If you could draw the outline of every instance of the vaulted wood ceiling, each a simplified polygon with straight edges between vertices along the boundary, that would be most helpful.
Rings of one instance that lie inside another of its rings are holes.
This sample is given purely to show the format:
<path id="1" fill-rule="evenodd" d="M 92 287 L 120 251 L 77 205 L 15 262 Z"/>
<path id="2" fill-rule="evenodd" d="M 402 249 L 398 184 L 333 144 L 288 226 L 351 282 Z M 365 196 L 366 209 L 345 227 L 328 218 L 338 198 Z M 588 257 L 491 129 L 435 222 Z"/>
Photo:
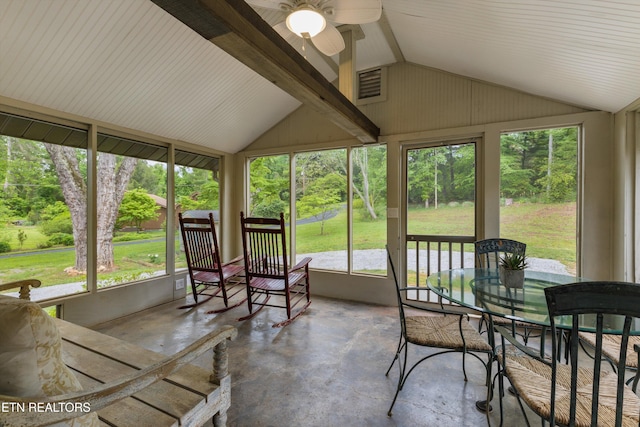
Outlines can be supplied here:
<path id="1" fill-rule="evenodd" d="M 0 97 L 10 98 L 226 152 L 238 152 L 301 105 L 316 102 L 316 108 L 329 108 L 359 138 L 376 132 L 366 121 L 358 122 L 343 100 L 312 99 L 319 89 L 306 86 L 304 75 L 292 75 L 290 69 L 277 69 L 278 59 L 270 65 L 275 78 L 258 73 L 232 54 L 199 34 L 150 0 L 0 0 Z M 362 26 L 365 38 L 357 42 L 356 66 L 359 70 L 399 61 L 406 61 L 509 87 L 590 109 L 617 112 L 640 97 L 640 1 L 574 0 L 552 1 L 526 0 L 383 0 L 383 20 Z M 308 48 L 306 58 L 329 81 L 336 79 L 337 58 L 325 58 Z M 279 12 L 258 8 L 254 9 L 271 26 L 284 18 Z M 263 24 L 247 22 L 246 33 L 268 33 Z M 202 3 L 209 10 L 205 20 L 218 17 L 212 4 L 228 2 L 207 0 Z M 199 7 L 198 0 L 176 0 L 172 2 Z M 234 38 L 246 31 L 230 28 Z M 308 76 L 317 72 L 306 68 Z M 340 102 L 347 109 L 340 112 Z"/>

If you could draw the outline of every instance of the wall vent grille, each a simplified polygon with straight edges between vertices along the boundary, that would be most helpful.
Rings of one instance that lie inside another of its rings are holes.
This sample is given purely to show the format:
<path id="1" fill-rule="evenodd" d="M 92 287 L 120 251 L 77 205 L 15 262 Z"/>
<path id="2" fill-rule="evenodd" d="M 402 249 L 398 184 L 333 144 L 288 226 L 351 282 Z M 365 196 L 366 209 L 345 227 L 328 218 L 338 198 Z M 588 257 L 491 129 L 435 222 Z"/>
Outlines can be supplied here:
<path id="1" fill-rule="evenodd" d="M 358 73 L 358 99 L 365 99 L 373 97 L 380 96 L 382 88 L 382 68 L 378 68 Z"/>
<path id="2" fill-rule="evenodd" d="M 357 104 L 365 104 L 375 102 L 386 101 L 386 87 L 385 83 L 386 79 L 386 67 L 379 67 L 358 72 L 357 77 Z"/>

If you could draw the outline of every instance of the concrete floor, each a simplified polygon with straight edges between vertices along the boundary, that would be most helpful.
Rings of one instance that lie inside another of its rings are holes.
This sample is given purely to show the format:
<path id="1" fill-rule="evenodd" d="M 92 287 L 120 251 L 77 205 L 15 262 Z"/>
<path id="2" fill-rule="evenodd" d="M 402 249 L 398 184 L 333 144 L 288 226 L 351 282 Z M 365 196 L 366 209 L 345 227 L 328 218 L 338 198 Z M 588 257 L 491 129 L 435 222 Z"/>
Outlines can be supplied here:
<path id="1" fill-rule="evenodd" d="M 93 329 L 168 355 L 173 354 L 220 325 L 231 324 L 238 328 L 238 337 L 229 347 L 229 366 L 232 377 L 232 405 L 228 413 L 228 426 L 487 426 L 486 415 L 475 408 L 475 402 L 485 398 L 484 367 L 472 357 L 467 358 L 468 383 L 463 380 L 460 354 L 449 354 L 429 359 L 411 374 L 394 407 L 392 418 L 386 415 L 395 391 L 398 375 L 397 364 L 387 378 L 385 373 L 392 359 L 400 332 L 397 308 L 377 306 L 318 297 L 314 297 L 308 311 L 285 328 L 271 328 L 273 323 L 283 320 L 286 315 L 283 309 L 267 307 L 252 319 L 239 322 L 238 318 L 247 314 L 246 304 L 221 314 L 205 314 L 209 310 L 221 307 L 221 301 L 216 299 L 190 310 L 176 310 L 181 301 L 161 306 L 98 326 Z M 504 426 L 511 427 L 526 425 L 514 396 L 507 393 Z M 491 426 L 500 424 L 496 397 L 491 417 Z M 211 369 L 211 354 L 198 360 L 199 365 Z M 418 349 L 420 354 L 427 354 L 431 349 Z M 530 417 L 536 425 L 539 420 Z"/>

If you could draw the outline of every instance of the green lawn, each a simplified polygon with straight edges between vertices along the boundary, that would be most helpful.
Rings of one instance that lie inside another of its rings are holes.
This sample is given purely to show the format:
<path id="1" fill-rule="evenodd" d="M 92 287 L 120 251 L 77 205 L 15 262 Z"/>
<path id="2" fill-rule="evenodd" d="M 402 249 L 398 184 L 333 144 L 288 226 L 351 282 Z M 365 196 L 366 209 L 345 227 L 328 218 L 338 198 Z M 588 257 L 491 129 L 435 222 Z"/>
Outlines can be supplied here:
<path id="1" fill-rule="evenodd" d="M 575 203 L 560 204 L 517 204 L 501 208 L 501 237 L 527 242 L 527 252 L 529 256 L 559 260 L 570 269 L 575 269 L 576 243 L 575 238 L 576 222 Z M 48 285 L 85 280 L 82 276 L 71 280 L 63 270 L 74 264 L 74 250 L 60 251 L 44 250 L 18 256 L 0 257 L 0 283 L 28 277 L 39 277 Z M 164 270 L 165 240 L 155 241 L 149 239 L 164 238 L 164 232 L 145 233 L 134 236 L 148 240 L 115 245 L 114 252 L 117 269 L 112 272 L 99 274 L 99 280 L 110 279 L 125 280 L 147 271 Z M 473 206 L 443 207 L 438 209 L 411 208 L 409 212 L 410 234 L 435 234 L 446 235 L 473 234 Z M 306 253 L 345 250 L 347 246 L 347 217 L 345 211 L 341 211 L 337 216 L 326 221 L 322 235 L 320 222 L 297 226 L 297 253 Z M 356 214 L 353 228 L 354 232 L 354 249 L 381 249 L 386 242 L 386 221 L 384 217 L 375 221 L 363 220 Z M 38 241 L 43 241 L 36 228 L 20 227 L 28 233 L 25 250 L 28 242 L 35 247 Z M 158 261 L 154 262 L 154 254 L 158 254 Z M 7 227 L 11 232 L 18 232 Z"/>
<path id="2" fill-rule="evenodd" d="M 26 277 L 33 277 L 41 279 L 44 285 L 52 285 L 73 282 L 81 282 L 87 279 L 84 275 L 70 277 L 63 269 L 75 265 L 75 252 L 73 247 L 58 247 L 45 250 L 11 252 L 15 256 L 6 256 L 7 254 L 0 254 L 0 282 L 7 282 L 22 279 Z M 117 268 L 113 271 L 98 274 L 98 280 L 114 279 L 119 282 L 136 277 L 141 273 L 164 269 L 164 263 L 166 247 L 165 240 L 153 241 L 164 236 L 164 231 L 139 233 L 132 237 L 141 239 L 137 241 L 116 243 L 114 247 L 114 257 Z M 37 231 L 34 226 L 31 231 L 37 237 Z M 159 262 L 155 262 L 157 253 Z M 26 233 L 28 228 L 24 227 Z"/>

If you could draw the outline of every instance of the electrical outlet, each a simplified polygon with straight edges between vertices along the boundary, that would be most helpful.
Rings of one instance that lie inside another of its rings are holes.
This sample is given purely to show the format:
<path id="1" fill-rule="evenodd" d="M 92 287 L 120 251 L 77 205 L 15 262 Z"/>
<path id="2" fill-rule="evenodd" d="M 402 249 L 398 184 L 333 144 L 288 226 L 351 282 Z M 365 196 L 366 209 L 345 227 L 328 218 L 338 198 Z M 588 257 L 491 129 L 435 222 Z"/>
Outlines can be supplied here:
<path id="1" fill-rule="evenodd" d="M 184 288 L 185 286 L 185 279 L 177 279 L 175 282 L 175 288 L 176 290 L 180 290 Z"/>

